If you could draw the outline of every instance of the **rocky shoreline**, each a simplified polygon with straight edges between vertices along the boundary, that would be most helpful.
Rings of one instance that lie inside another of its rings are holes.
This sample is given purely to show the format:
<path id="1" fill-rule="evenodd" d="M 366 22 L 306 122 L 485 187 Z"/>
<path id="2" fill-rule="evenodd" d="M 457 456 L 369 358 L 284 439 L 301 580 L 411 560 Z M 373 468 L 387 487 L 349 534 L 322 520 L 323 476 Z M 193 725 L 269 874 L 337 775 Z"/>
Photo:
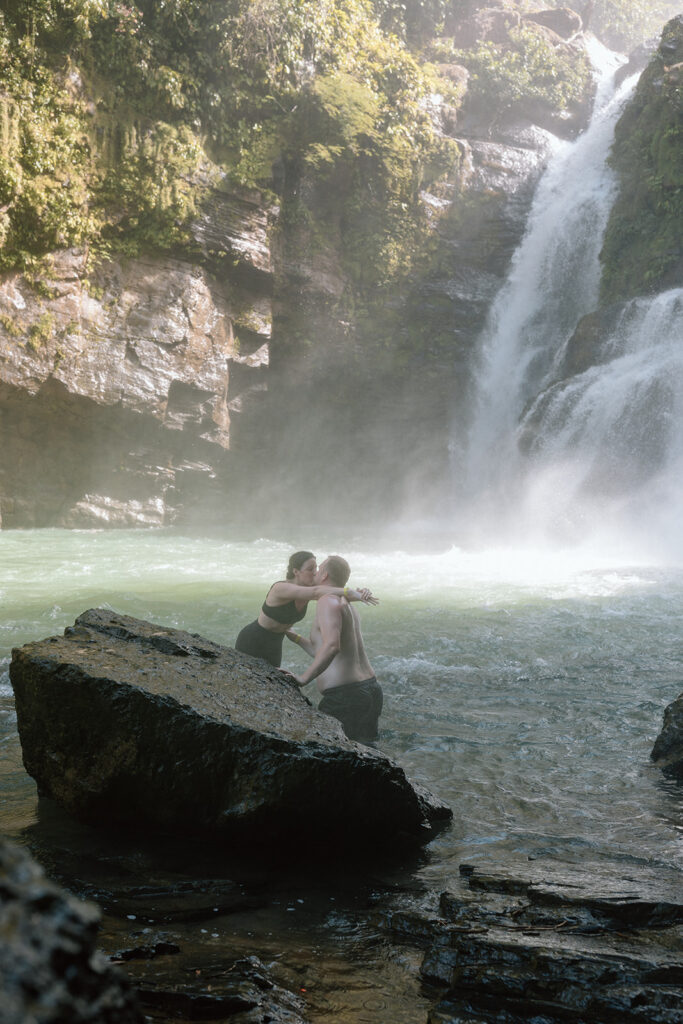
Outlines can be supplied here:
<path id="1" fill-rule="evenodd" d="M 244 689 L 243 672 L 253 672 L 247 691 L 265 687 L 272 699 L 266 718 L 294 719 L 289 731 L 318 729 L 317 740 L 343 751 L 342 762 L 367 756 L 379 773 L 396 771 L 383 755 L 343 740 L 333 722 L 326 737 L 324 720 L 281 675 L 195 636 L 95 609 L 83 615 L 65 634 L 15 650 L 13 674 L 24 757 L 39 782 L 38 822 L 20 837 L 50 878 L 21 849 L 2 847 L 4 937 L 0 957 L 3 986 L 14 999 L 8 1022 L 25 1024 L 29 1006 L 37 1021 L 137 1021 L 228 1020 L 241 1024 L 312 1024 L 344 1020 L 383 1024 L 530 1024 L 680 1024 L 683 1020 L 683 889 L 680 872 L 670 866 L 623 857 L 562 862 L 550 856 L 497 865 L 461 863 L 445 892 L 434 891 L 419 880 L 431 854 L 422 842 L 382 844 L 368 829 L 350 830 L 350 843 L 335 847 L 313 822 L 291 843 L 258 818 L 249 844 L 230 833 L 161 828 L 154 815 L 82 814 L 93 798 L 92 780 L 106 780 L 97 797 L 108 807 L 112 779 L 121 785 L 121 759 L 105 758 L 114 775 L 85 770 L 97 757 L 68 722 L 75 692 L 110 693 L 101 735 L 93 728 L 97 748 L 131 751 L 131 738 L 107 748 L 103 738 L 117 730 L 132 689 L 147 695 L 138 722 L 157 716 L 168 729 L 167 708 L 176 706 L 180 683 L 194 722 L 208 716 L 191 681 L 201 663 L 203 688 L 215 704 L 209 670 L 217 664 Z M 652 757 L 668 775 L 680 744 L 678 698 L 667 711 Z M 182 769 L 196 787 L 199 807 L 206 783 L 185 757 Z M 237 695 L 230 726 L 244 733 L 248 715 Z M 121 679 L 137 658 L 146 676 L 138 688 Z M 168 795 L 177 790 L 169 764 Z M 88 795 L 83 803 L 72 796 L 80 788 Z M 297 757 L 305 758 L 305 742 L 300 738 Z M 411 785 L 400 783 L 410 804 Z M 273 800 L 288 798 L 273 786 Z M 69 761 L 72 746 L 82 760 Z M 41 714 L 44 731 L 34 729 Z"/>
<path id="2" fill-rule="evenodd" d="M 333 865 L 307 859 L 302 865 L 228 861 L 197 843 L 147 844 L 81 826 L 80 839 L 34 850 L 77 898 L 86 899 L 90 921 L 101 910 L 97 956 L 110 964 L 102 977 L 118 976 L 123 990 L 136 992 L 138 1011 L 149 1021 L 228 1020 L 241 1024 L 291 1024 L 346 1020 L 383 1024 L 459 1024 L 463 1022 L 573 1024 L 678 1024 L 683 1018 L 683 894 L 679 872 L 663 866 L 616 859 L 568 864 L 551 859 L 511 863 L 501 870 L 463 863 L 447 892 L 430 891 L 416 879 L 416 863 L 372 864 Z M 62 814 L 47 801 L 42 801 L 44 813 Z M 222 866 L 232 878 L 214 874 Z M 135 1015 L 105 1019 L 138 1020 Z"/>

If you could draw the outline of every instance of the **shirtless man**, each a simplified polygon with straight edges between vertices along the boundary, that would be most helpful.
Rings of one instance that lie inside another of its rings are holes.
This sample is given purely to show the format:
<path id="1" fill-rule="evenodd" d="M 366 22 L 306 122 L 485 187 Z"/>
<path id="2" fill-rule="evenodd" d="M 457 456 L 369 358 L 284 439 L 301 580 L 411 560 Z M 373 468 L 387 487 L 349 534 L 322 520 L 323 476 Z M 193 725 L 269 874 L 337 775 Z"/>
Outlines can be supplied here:
<path id="1" fill-rule="evenodd" d="M 383 695 L 364 650 L 358 611 L 343 597 L 330 594 L 318 599 L 315 619 L 309 640 L 292 631 L 287 631 L 288 638 L 301 646 L 313 659 L 308 669 L 295 679 L 301 687 L 316 679 L 322 698 L 318 706 L 319 710 L 340 720 L 347 738 L 368 744 L 378 736 L 378 719 L 382 709 Z M 350 567 L 342 557 L 334 555 L 327 558 L 318 569 L 314 584 L 345 587 L 350 574 Z"/>

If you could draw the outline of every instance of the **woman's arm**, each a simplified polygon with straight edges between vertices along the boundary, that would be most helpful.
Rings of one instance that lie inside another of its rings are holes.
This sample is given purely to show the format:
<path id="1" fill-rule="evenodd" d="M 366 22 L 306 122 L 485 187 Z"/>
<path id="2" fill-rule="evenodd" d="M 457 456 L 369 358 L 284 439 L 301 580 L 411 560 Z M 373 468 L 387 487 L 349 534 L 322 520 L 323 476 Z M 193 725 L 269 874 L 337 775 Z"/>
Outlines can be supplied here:
<path id="1" fill-rule="evenodd" d="M 314 654 L 314 648 L 309 638 L 306 638 L 292 630 L 287 630 L 285 635 L 293 642 L 300 646 L 312 658 Z"/>
<path id="2" fill-rule="evenodd" d="M 358 601 L 368 604 L 377 605 L 379 602 L 367 588 L 356 589 L 348 587 L 341 588 L 328 585 L 316 585 L 309 587 L 291 583 L 287 581 L 279 581 L 272 586 L 265 601 L 274 596 L 277 600 L 270 603 L 274 605 L 292 600 L 316 601 L 329 594 L 346 597 L 350 601 Z"/>

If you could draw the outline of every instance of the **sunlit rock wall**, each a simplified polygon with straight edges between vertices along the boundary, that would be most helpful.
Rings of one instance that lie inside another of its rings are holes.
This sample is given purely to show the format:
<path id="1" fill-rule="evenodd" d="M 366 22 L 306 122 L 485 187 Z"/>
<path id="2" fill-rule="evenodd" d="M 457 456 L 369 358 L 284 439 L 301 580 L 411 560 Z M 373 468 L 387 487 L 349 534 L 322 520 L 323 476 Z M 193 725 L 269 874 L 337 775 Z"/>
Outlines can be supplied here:
<path id="1" fill-rule="evenodd" d="M 239 447 L 242 412 L 249 398 L 257 398 L 265 386 L 271 329 L 270 260 L 267 232 L 271 212 L 257 197 L 216 193 L 195 229 L 198 244 L 206 257 L 193 263 L 167 255 L 105 263 L 89 273 L 87 252 L 73 251 L 54 253 L 50 270 L 32 279 L 20 274 L 8 274 L 0 283 L 0 508 L 3 526 L 167 525 L 224 492 L 227 450 Z M 212 266 L 211 255 L 218 251 L 231 259 L 231 278 Z"/>
<path id="2" fill-rule="evenodd" d="M 456 144 L 452 174 L 419 193 L 428 230 L 407 271 L 379 293 L 368 292 L 348 256 L 349 227 L 343 202 L 322 192 L 311 169 L 281 167 L 273 184 L 281 200 L 276 209 L 266 197 L 221 186 L 212 192 L 194 228 L 196 256 L 160 255 L 89 267 L 87 251 L 55 253 L 52 269 L 33 279 L 11 274 L 0 280 L 0 509 L 3 527 L 247 523 L 256 528 L 297 525 L 325 517 L 348 522 L 399 514 L 432 514 L 448 501 L 449 439 L 453 408 L 469 391 L 472 349 L 523 232 L 533 192 L 555 137 L 575 135 L 589 117 L 590 95 L 566 114 L 536 104 L 533 110 L 453 107 L 432 96 L 431 115 L 439 133 Z M 493 6 L 473 23 L 449 25 L 461 45 L 497 40 L 520 21 L 515 12 Z M 570 13 L 537 12 L 527 17 L 557 49 L 581 52 L 580 19 Z M 467 93 L 467 71 L 454 63 L 440 70 Z"/>

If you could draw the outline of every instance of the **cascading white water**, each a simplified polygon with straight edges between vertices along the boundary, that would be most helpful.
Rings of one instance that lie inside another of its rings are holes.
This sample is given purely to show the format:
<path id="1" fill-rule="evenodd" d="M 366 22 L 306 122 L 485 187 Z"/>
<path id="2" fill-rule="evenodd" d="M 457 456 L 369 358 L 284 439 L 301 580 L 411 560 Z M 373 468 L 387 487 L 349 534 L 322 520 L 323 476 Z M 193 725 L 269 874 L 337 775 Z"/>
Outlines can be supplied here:
<path id="1" fill-rule="evenodd" d="M 595 365 L 547 389 L 530 409 L 525 419 L 533 422 L 532 440 L 524 472 L 524 503 L 527 521 L 550 515 L 563 532 L 583 536 L 586 529 L 604 537 L 625 534 L 650 550 L 677 556 L 683 554 L 681 523 L 683 508 L 683 289 L 674 289 L 650 298 L 637 299 L 628 304 L 593 356 Z"/>
<path id="2" fill-rule="evenodd" d="M 574 143 L 559 144 L 537 189 L 526 234 L 515 256 L 510 276 L 496 299 L 480 343 L 475 400 L 469 426 L 456 440 L 456 487 L 481 537 L 507 535 L 534 541 L 578 539 L 605 528 L 635 528 L 651 495 L 658 495 L 660 513 L 674 506 L 679 510 L 683 404 L 680 292 L 632 303 L 593 362 L 600 363 L 578 376 L 559 382 L 566 345 L 580 319 L 596 308 L 600 276 L 599 251 L 617 186 L 607 160 L 616 122 L 636 82 L 631 78 L 615 92 L 611 86 L 617 58 L 596 43 L 591 55 L 600 75 L 594 115 L 587 131 Z M 532 440 L 520 451 L 520 427 Z"/>

